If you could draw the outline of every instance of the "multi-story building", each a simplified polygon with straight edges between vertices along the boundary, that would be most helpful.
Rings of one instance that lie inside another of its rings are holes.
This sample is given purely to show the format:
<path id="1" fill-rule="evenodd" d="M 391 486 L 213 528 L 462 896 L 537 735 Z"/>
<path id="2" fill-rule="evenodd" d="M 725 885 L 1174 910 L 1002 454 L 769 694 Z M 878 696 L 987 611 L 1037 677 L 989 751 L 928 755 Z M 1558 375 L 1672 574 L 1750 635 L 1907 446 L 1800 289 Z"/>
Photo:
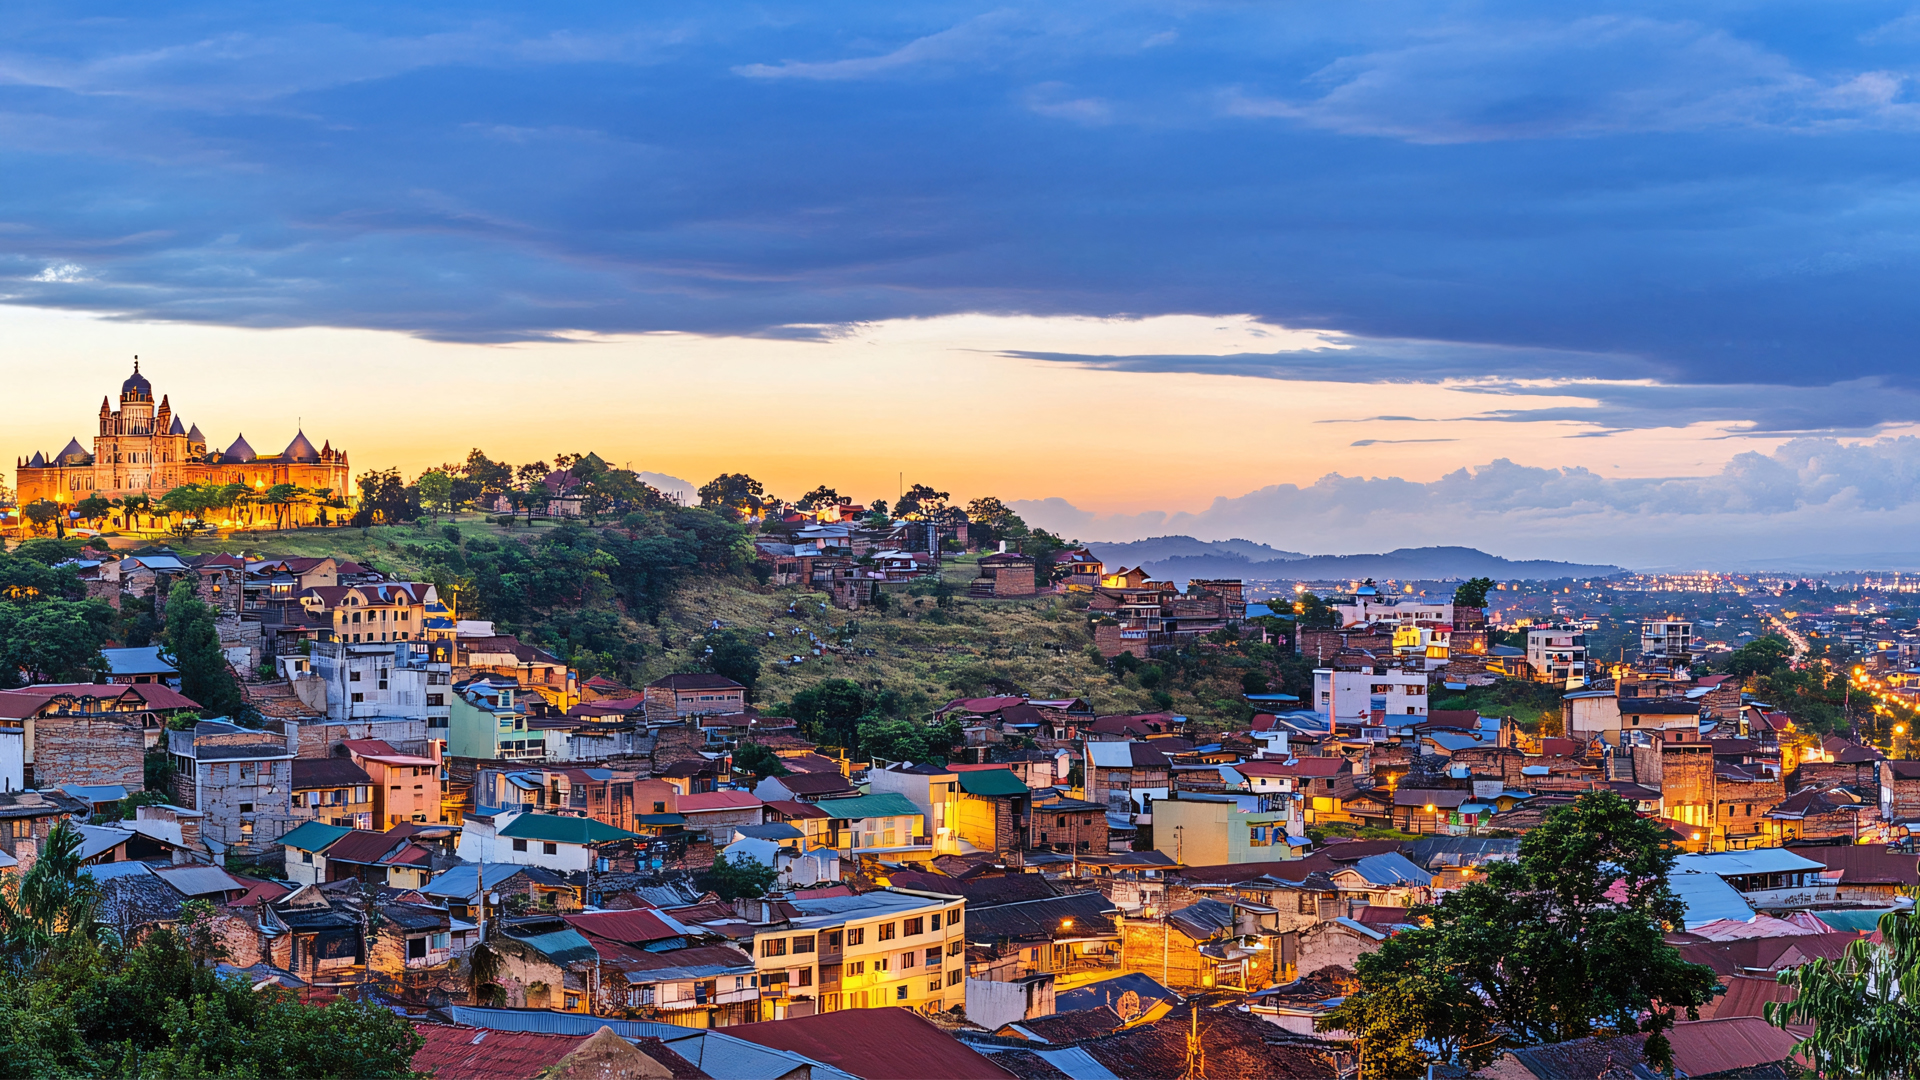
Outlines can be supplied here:
<path id="1" fill-rule="evenodd" d="M 1693 626 L 1690 621 L 1669 619 L 1648 619 L 1641 624 L 1641 655 L 1643 660 L 1663 660 L 1672 668 L 1686 668 L 1691 664 L 1694 647 L 1693 640 Z"/>
<path id="2" fill-rule="evenodd" d="M 1428 677 L 1423 671 L 1383 668 L 1353 670 L 1318 668 L 1314 671 L 1314 707 L 1336 724 L 1367 723 L 1373 715 L 1375 698 L 1379 700 L 1386 717 L 1425 716 L 1428 712 Z"/>
<path id="3" fill-rule="evenodd" d="M 373 819 L 376 828 L 383 830 L 408 822 L 419 824 L 459 824 L 459 819 L 445 805 L 446 774 L 438 743 L 428 742 L 426 755 L 403 753 L 382 740 L 344 740 L 343 744 L 354 762 L 367 772 L 372 781 Z"/>
<path id="4" fill-rule="evenodd" d="M 868 773 L 869 790 L 875 794 L 893 793 L 903 796 L 923 815 L 927 834 L 936 854 L 959 853 L 958 818 L 958 774 L 945 767 L 926 764 L 915 764 L 872 769 Z"/>
<path id="5" fill-rule="evenodd" d="M 329 757 L 325 758 L 295 758 L 291 764 L 292 786 L 290 816 L 296 822 L 312 821 L 344 828 L 370 830 L 374 827 L 374 805 L 373 782 L 367 771 L 349 757 Z"/>
<path id="6" fill-rule="evenodd" d="M 208 845 L 254 855 L 294 826 L 291 802 L 293 756 L 282 733 L 245 728 L 228 722 L 200 720 L 190 731 L 168 731 L 167 751 L 177 769 L 173 783 L 177 805 L 204 813 L 200 835 Z"/>
<path id="7" fill-rule="evenodd" d="M 1342 627 L 1369 625 L 1378 622 L 1435 626 L 1451 628 L 1454 621 L 1454 605 L 1451 600 L 1437 601 L 1411 597 L 1381 596 L 1372 587 L 1362 586 L 1351 603 L 1331 605 L 1333 611 L 1340 616 Z"/>
<path id="8" fill-rule="evenodd" d="M 781 1018 L 795 1002 L 812 1002 L 816 1012 L 869 1008 L 903 1007 L 932 1013 L 964 1000 L 965 964 L 965 901 L 959 896 L 886 888 L 857 895 L 796 899 L 785 902 L 796 914 L 755 928 L 753 947 L 763 1020 Z"/>
<path id="9" fill-rule="evenodd" d="M 1587 642 L 1583 631 L 1576 627 L 1532 627 L 1527 632 L 1527 663 L 1535 681 L 1556 683 L 1571 687 L 1584 685 L 1587 678 Z"/>
<path id="10" fill-rule="evenodd" d="M 451 689 L 447 751 L 455 757 L 471 758 L 540 759 L 546 755 L 544 732 L 529 729 L 529 702 L 516 680 L 490 673 L 457 683 Z"/>
<path id="11" fill-rule="evenodd" d="M 575 872 L 604 867 L 600 849 L 640 838 L 634 833 L 588 818 L 524 812 L 517 810 L 465 814 L 456 852 L 462 860 L 479 863 L 508 863 L 539 867 L 560 872 Z"/>
<path id="12" fill-rule="evenodd" d="M 350 501 L 355 497 L 346 453 L 326 445 L 316 450 L 302 432 L 278 455 L 259 456 L 241 435 L 224 450 L 212 450 L 197 425 L 185 425 L 164 395 L 156 407 L 150 382 L 140 373 L 137 360 L 133 372 L 122 384 L 117 411 L 103 396 L 91 453 L 75 438 L 51 458 L 37 451 L 29 461 L 17 462 L 16 493 L 21 506 L 43 499 L 70 505 L 96 494 L 111 499 L 142 495 L 156 500 L 175 487 L 188 484 L 242 484 L 259 494 L 281 485 L 328 492 L 335 499 Z M 254 515 L 272 513 L 280 524 L 307 524 L 329 520 L 327 507 L 318 501 L 253 506 Z"/>
<path id="13" fill-rule="evenodd" d="M 431 583 L 407 582 L 381 582 L 366 584 L 310 587 L 294 597 L 310 618 L 321 621 L 331 628 L 320 634 L 321 639 L 348 644 L 426 641 L 427 606 L 439 602 L 435 588 Z"/>
<path id="14" fill-rule="evenodd" d="M 423 720 L 429 738 L 445 743 L 451 712 L 451 664 L 444 659 L 436 660 L 423 642 L 378 642 L 355 644 L 338 639 L 313 643 L 308 654 L 278 657 L 276 663 L 284 677 L 292 679 L 309 674 L 325 684 L 327 717 L 335 722 L 390 718 Z"/>

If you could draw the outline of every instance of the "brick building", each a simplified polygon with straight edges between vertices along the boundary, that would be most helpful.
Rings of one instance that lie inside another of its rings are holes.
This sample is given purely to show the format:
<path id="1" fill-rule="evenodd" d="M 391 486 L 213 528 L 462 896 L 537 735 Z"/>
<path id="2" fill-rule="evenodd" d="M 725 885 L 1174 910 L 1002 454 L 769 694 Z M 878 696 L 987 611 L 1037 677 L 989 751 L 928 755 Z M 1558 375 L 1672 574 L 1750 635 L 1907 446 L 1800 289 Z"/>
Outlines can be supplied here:
<path id="1" fill-rule="evenodd" d="M 1026 847 L 1030 850 L 1102 854 L 1108 851 L 1108 825 L 1105 805 L 1037 791 L 1031 807 Z"/>
<path id="2" fill-rule="evenodd" d="M 651 722 L 672 720 L 711 714 L 743 713 L 746 705 L 745 686 L 723 676 L 703 673 L 675 673 L 648 683 L 643 692 L 646 718 Z"/>
<path id="3" fill-rule="evenodd" d="M 290 805 L 290 818 L 297 823 L 312 821 L 347 828 L 372 829 L 374 817 L 373 781 L 367 772 L 352 760 L 344 757 L 326 758 L 295 758 L 291 764 L 292 789 Z"/>
<path id="4" fill-rule="evenodd" d="M 1879 778 L 1881 817 L 1891 825 L 1905 824 L 1910 827 L 1920 823 L 1920 761 L 1881 761 Z"/>
<path id="5" fill-rule="evenodd" d="M 1024 598 L 1036 595 L 1035 569 L 1032 559 L 1023 555 L 1004 552 L 984 557 L 977 564 L 979 575 L 970 582 L 969 595 L 978 598 Z"/>

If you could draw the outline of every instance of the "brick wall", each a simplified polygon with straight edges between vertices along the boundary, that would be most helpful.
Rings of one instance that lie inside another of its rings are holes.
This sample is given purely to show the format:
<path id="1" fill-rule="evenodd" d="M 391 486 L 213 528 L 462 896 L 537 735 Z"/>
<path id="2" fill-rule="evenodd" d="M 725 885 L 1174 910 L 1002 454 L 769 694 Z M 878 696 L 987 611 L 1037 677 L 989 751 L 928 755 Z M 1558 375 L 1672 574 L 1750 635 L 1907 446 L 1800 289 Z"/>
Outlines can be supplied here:
<path id="1" fill-rule="evenodd" d="M 1886 805 L 1887 816 L 1890 821 L 1912 820 L 1920 817 L 1920 776 L 1897 776 L 1892 762 L 1881 762 L 1880 781 L 1883 791 L 1883 798 L 1890 799 Z M 1901 762 L 1902 766 L 1911 766 L 1906 762 Z"/>
<path id="2" fill-rule="evenodd" d="M 34 718 L 34 756 L 32 785 L 41 788 L 65 784 L 100 785 L 120 784 L 135 792 L 144 788 L 145 731 L 139 714 L 88 716 L 47 716 Z"/>
<path id="3" fill-rule="evenodd" d="M 1851 785 L 1875 786 L 1879 781 L 1879 763 L 1875 761 L 1852 763 L 1802 761 L 1790 777 L 1789 791 L 1797 791 L 1808 786 Z"/>
<path id="4" fill-rule="evenodd" d="M 1030 813 L 1027 846 L 1032 849 L 1098 853 L 1107 853 L 1108 827 L 1104 811 L 1077 810 L 1057 811 L 1037 806 Z M 1063 816 L 1066 822 L 1064 826 L 1058 824 Z"/>
<path id="5" fill-rule="evenodd" d="M 1302 655 L 1314 657 L 1317 662 L 1327 660 L 1346 650 L 1363 650 L 1376 653 L 1392 650 L 1392 639 L 1390 635 L 1373 633 L 1365 630 L 1351 631 L 1336 629 L 1302 628 L 1297 635 L 1297 651 Z"/>
<path id="6" fill-rule="evenodd" d="M 1149 656 L 1147 642 L 1145 638 L 1123 639 L 1121 627 L 1117 625 L 1095 625 L 1094 630 L 1094 642 L 1103 656 L 1110 659 L 1124 652 L 1129 652 L 1141 659 L 1145 659 Z"/>

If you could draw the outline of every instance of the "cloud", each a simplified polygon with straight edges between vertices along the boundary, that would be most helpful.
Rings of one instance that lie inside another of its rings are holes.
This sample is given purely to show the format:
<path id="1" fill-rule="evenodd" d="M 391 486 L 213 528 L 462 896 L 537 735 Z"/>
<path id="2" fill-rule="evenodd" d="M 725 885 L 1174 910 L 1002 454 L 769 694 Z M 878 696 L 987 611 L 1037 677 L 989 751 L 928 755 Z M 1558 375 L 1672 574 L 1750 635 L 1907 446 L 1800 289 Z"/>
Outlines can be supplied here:
<path id="1" fill-rule="evenodd" d="M 1265 97 L 1236 88 L 1223 94 L 1221 107 L 1228 115 L 1289 119 L 1351 135 L 1383 136 L 1427 143 L 1600 136 L 1634 132 L 1672 132 L 1724 127 L 1807 129 L 1853 125 L 1911 130 L 1920 117 L 1920 109 L 1899 98 L 1908 75 L 1882 70 L 1815 76 L 1803 72 L 1789 57 L 1721 27 L 1607 13 L 1554 22 L 1538 18 L 1450 25 L 1411 44 L 1338 58 L 1304 81 L 1323 90 L 1317 97 Z"/>
<path id="2" fill-rule="evenodd" d="M 1348 445 L 1355 447 L 1362 447 L 1376 445 L 1382 445 L 1453 442 L 1459 440 L 1451 438 L 1429 438 L 1427 439 L 1368 439 L 1356 440 Z"/>
<path id="3" fill-rule="evenodd" d="M 1866 385 L 1913 390 L 1920 187 L 1901 166 L 1914 87 L 1883 13 L 1840 7 L 1758 21 L 1713 9 L 1683 21 L 1649 5 L 1572 18 L 1509 2 L 1301 10 L 1263 5 L 963 4 L 933 10 L 844 4 L 651 11 L 613 5 L 534 8 L 485 0 L 453 10 L 338 4 L 322 15 L 196 0 L 180 8 L 83 21 L 48 7 L 0 15 L 0 263 L 10 302 L 200 323 L 368 327 L 479 342 L 662 330 L 744 335 L 971 312 L 1111 317 L 1226 312 L 1343 335 L 1348 348 L 1209 361 L 1215 371 L 1282 377 L 1419 381 L 1436 377 L 1747 387 Z M 1835 394 L 1813 419 L 1765 418 L 1765 430 L 1808 430 L 1847 419 Z M 1187 357 L 1114 356 L 1126 370 L 1192 370 Z M 85 265 L 91 281 L 33 281 L 46 266 Z"/>
<path id="4" fill-rule="evenodd" d="M 1911 538 L 1920 522 L 1920 438 L 1904 437 L 1852 443 L 1829 439 L 1794 439 L 1769 454 L 1743 452 L 1710 477 L 1612 478 L 1581 468 L 1537 468 L 1502 459 L 1427 482 L 1330 474 L 1308 485 L 1278 484 L 1236 497 L 1219 497 L 1201 512 L 1103 515 L 1086 512 L 1059 498 L 1010 503 L 1030 523 L 1084 539 L 1120 541 L 1182 533 L 1209 540 L 1242 537 L 1287 549 L 1315 552 L 1372 551 L 1427 544 L 1472 544 L 1500 554 L 1627 562 L 1633 565 L 1724 565 L 1725 558 L 1783 556 L 1796 551 L 1896 551 L 1920 548 Z"/>
<path id="5" fill-rule="evenodd" d="M 92 280 L 83 266 L 73 263 L 64 263 L 57 265 L 49 265 L 33 276 L 30 281 L 45 283 L 74 283 Z"/>

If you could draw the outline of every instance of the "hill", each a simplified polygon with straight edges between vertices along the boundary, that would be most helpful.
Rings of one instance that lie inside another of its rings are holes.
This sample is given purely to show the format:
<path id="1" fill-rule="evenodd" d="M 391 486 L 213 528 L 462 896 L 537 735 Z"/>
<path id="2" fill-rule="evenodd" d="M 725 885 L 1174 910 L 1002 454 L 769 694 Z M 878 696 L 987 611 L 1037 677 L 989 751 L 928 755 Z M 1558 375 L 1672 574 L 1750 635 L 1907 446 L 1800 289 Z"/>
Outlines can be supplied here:
<path id="1" fill-rule="evenodd" d="M 1320 581 L 1350 579 L 1442 580 L 1483 576 L 1499 580 L 1534 580 L 1607 576 L 1623 572 L 1622 567 L 1543 560 L 1511 560 L 1466 547 L 1404 548 L 1381 554 L 1303 556 L 1280 552 L 1281 557 L 1255 560 L 1239 549 L 1222 549 L 1188 537 L 1169 537 L 1129 544 L 1088 544 L 1089 548 L 1110 565 L 1141 565 L 1158 579 L 1180 581 L 1196 578 L 1240 578 L 1250 580 L 1291 580 Z M 1127 560 L 1136 551 L 1165 553 L 1144 562 Z M 1228 541 L 1227 545 L 1265 546 L 1244 541 Z"/>
<path id="2" fill-rule="evenodd" d="M 1085 545 L 1110 567 L 1149 565 L 1180 557 L 1222 557 L 1252 562 L 1303 559 L 1309 557 L 1301 553 L 1280 550 L 1267 545 L 1242 539 L 1222 541 L 1202 541 L 1189 536 L 1180 535 L 1153 538 L 1130 542 L 1098 542 Z"/>

